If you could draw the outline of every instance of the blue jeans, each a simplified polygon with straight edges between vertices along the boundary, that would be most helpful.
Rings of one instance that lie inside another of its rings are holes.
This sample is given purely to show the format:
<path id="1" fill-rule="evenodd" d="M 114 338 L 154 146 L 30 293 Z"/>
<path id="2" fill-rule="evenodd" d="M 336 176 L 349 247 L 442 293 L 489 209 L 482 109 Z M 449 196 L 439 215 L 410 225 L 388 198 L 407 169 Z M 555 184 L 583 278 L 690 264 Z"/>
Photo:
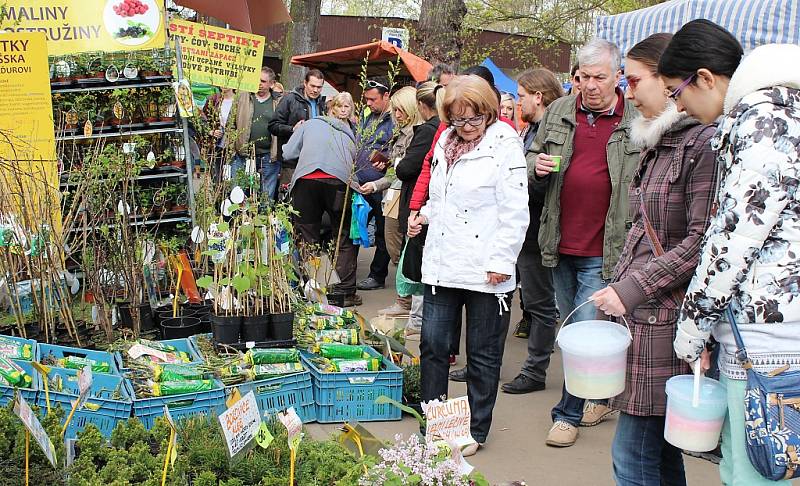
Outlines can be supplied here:
<path id="1" fill-rule="evenodd" d="M 269 154 L 263 154 L 256 157 L 256 162 L 260 176 L 260 192 L 268 194 L 270 199 L 276 199 L 278 181 L 280 176 L 281 168 L 281 162 L 278 160 L 272 161 Z M 241 156 L 237 155 L 231 160 L 231 180 L 235 180 L 237 176 L 238 172 L 245 169 L 245 158 Z"/>
<path id="2" fill-rule="evenodd" d="M 426 285 L 423 303 L 423 314 L 420 347 L 421 357 L 421 383 L 422 401 L 428 401 L 448 395 L 449 349 L 452 336 L 461 325 L 462 307 L 466 309 L 467 383 L 468 400 L 471 412 L 471 434 L 478 443 L 485 443 L 492 421 L 492 413 L 496 399 L 505 341 L 511 313 L 507 310 L 501 312 L 498 295 L 436 286 L 434 294 L 432 286 Z M 512 298 L 510 294 L 505 296 L 507 303 Z"/>
<path id="3" fill-rule="evenodd" d="M 602 277 L 603 257 L 579 257 L 561 254 L 553 273 L 557 304 L 564 326 L 577 321 L 593 320 L 596 315 L 596 307 L 590 303 L 583 306 L 570 316 L 573 310 L 587 301 L 592 294 L 606 286 L 606 282 Z M 562 420 L 578 428 L 582 417 L 585 400 L 569 394 L 563 386 L 561 401 L 550 411 L 553 421 Z"/>
<path id="4" fill-rule="evenodd" d="M 670 444 L 664 438 L 665 416 L 636 416 L 621 412 L 612 445 L 613 474 L 617 486 L 687 486 L 681 450 Z"/>

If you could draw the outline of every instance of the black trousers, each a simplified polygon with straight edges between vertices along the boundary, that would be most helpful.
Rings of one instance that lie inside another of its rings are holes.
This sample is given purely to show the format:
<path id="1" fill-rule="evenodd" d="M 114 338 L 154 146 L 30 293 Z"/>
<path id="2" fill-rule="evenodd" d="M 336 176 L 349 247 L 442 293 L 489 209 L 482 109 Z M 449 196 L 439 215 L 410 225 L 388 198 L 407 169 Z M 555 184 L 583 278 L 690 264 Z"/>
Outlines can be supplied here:
<path id="1" fill-rule="evenodd" d="M 338 235 L 339 247 L 339 255 L 336 264 L 336 270 L 341 281 L 336 289 L 346 294 L 354 294 L 356 290 L 357 249 L 349 235 L 351 212 L 349 201 L 345 201 L 346 185 L 337 179 L 299 179 L 295 182 L 291 195 L 293 207 L 300 213 L 296 218 L 295 224 L 303 241 L 313 244 L 321 243 L 320 231 L 323 214 L 327 213 L 330 219 L 333 235 L 337 234 L 342 216 L 344 215 L 344 223 L 341 234 Z"/>

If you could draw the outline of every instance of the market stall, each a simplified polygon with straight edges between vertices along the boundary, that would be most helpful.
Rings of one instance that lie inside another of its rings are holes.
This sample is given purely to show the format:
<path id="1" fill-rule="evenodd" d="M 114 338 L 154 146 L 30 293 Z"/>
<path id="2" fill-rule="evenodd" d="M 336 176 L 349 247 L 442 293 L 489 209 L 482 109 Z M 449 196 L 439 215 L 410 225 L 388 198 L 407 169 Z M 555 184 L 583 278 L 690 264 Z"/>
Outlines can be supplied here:
<path id="1" fill-rule="evenodd" d="M 653 34 L 663 32 L 674 33 L 684 24 L 695 19 L 704 18 L 712 21 L 724 27 L 738 38 L 746 53 L 761 44 L 772 43 L 800 43 L 800 1 L 796 0 L 672 0 L 651 7 L 613 16 L 599 16 L 596 21 L 597 36 L 619 45 L 623 55 L 637 43 Z"/>
<path id="2" fill-rule="evenodd" d="M 394 82 L 399 85 L 424 81 L 428 78 L 432 65 L 423 59 L 386 41 L 380 41 L 371 43 L 302 55 L 292 57 L 291 64 L 323 70 L 327 79 L 336 89 L 356 93 L 360 90 L 359 84 L 363 67 L 366 59 L 366 76 L 386 75 L 389 70 L 390 63 L 399 63 L 398 79 Z"/>

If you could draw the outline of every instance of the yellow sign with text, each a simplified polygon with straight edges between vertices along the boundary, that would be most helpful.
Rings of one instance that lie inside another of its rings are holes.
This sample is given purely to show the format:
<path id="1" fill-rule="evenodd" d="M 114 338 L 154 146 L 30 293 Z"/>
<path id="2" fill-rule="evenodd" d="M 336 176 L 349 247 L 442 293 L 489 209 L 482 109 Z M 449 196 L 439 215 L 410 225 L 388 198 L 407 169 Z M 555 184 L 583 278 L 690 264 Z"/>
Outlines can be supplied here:
<path id="1" fill-rule="evenodd" d="M 45 35 L 41 33 L 2 33 L 0 37 L 0 99 L 6 100 L 0 106 L 0 191 L 0 210 L 14 212 L 20 203 L 27 209 L 29 215 L 54 214 L 59 223 L 58 208 L 58 180 L 47 49 Z"/>
<path id="2" fill-rule="evenodd" d="M 169 34 L 180 38 L 184 77 L 194 83 L 207 83 L 215 86 L 231 88 L 249 92 L 256 92 L 258 88 L 263 57 L 265 39 L 263 36 L 175 19 L 169 22 Z"/>
<path id="3" fill-rule="evenodd" d="M 62 55 L 93 51 L 129 51 L 147 49 L 162 48 L 166 45 L 165 11 L 165 0 L 6 0 L 0 7 L 2 18 L 0 26 L 7 31 L 24 32 L 42 32 L 47 36 L 49 55 Z"/>

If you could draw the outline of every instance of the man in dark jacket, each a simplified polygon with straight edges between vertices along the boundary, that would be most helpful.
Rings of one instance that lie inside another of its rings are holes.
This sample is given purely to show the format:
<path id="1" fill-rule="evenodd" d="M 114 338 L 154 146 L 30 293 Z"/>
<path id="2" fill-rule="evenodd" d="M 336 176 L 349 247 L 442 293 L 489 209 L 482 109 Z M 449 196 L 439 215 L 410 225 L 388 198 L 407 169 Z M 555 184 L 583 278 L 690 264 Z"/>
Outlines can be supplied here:
<path id="1" fill-rule="evenodd" d="M 375 181 L 383 177 L 386 171 L 389 154 L 390 143 L 393 135 L 394 127 L 390 111 L 390 82 L 384 76 L 367 79 L 363 96 L 370 112 L 363 120 L 359 128 L 359 149 L 356 161 L 356 174 L 359 184 Z M 372 290 L 384 287 L 390 258 L 386 245 L 384 231 L 384 219 L 382 208 L 383 191 L 370 194 L 365 198 L 371 207 L 370 218 L 375 218 L 375 253 L 371 264 L 368 278 L 358 283 L 358 290 Z"/>
<path id="2" fill-rule="evenodd" d="M 281 147 L 287 143 L 294 131 L 304 122 L 310 119 L 325 115 L 326 107 L 325 97 L 321 96 L 324 79 L 322 72 L 316 69 L 311 69 L 306 72 L 304 83 L 293 91 L 286 93 L 281 99 L 269 124 L 269 130 L 271 134 L 277 137 L 278 147 L 278 158 L 282 163 L 282 168 L 295 168 L 298 160 L 283 160 Z"/>

